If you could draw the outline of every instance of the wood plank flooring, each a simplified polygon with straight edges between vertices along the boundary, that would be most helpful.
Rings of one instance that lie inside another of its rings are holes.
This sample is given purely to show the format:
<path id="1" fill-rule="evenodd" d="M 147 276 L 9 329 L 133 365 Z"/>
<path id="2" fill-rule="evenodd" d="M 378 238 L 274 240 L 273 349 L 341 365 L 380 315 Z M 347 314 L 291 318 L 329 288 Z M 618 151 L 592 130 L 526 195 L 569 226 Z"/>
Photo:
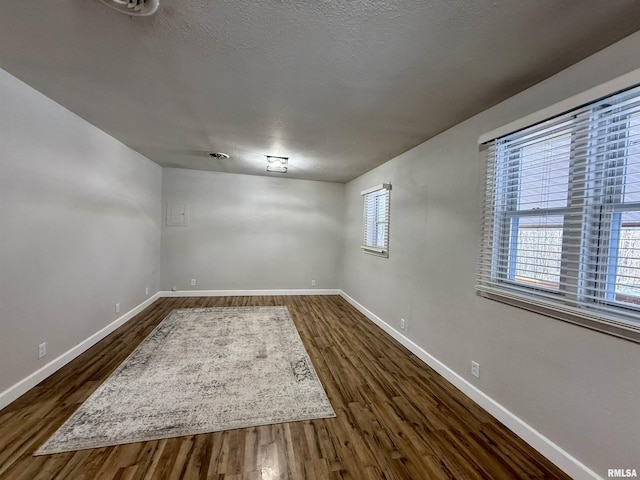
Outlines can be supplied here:
<path id="1" fill-rule="evenodd" d="M 0 412 L 0 479 L 24 480 L 67 479 L 80 480 L 219 479 L 231 480 L 284 479 L 488 479 L 569 478 L 548 461 L 338 296 L 271 296 L 255 297 L 163 298 Z M 288 423 L 36 457 L 31 455 L 111 373 L 172 309 L 245 305 L 287 305 L 336 413 L 338 418 Z"/>

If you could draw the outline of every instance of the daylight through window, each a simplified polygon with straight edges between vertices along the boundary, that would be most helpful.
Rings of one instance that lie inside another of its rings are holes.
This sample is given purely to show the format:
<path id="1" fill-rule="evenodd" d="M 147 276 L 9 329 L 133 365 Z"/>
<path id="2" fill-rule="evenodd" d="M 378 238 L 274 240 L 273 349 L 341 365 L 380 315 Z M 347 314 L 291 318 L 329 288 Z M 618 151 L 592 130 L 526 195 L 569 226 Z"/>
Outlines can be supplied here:
<path id="1" fill-rule="evenodd" d="M 367 253 L 371 253 L 382 256 L 388 256 L 389 234 L 390 194 L 391 184 L 382 184 L 360 192 L 364 199 L 363 222 L 363 242 L 362 249 Z"/>
<path id="2" fill-rule="evenodd" d="M 499 138 L 486 144 L 487 164 L 486 191 L 478 284 L 478 291 L 505 297 L 527 305 L 536 304 L 555 312 L 573 316 L 589 326 L 623 336 L 640 337 L 640 283 L 640 86 L 595 102 L 547 121 Z"/>

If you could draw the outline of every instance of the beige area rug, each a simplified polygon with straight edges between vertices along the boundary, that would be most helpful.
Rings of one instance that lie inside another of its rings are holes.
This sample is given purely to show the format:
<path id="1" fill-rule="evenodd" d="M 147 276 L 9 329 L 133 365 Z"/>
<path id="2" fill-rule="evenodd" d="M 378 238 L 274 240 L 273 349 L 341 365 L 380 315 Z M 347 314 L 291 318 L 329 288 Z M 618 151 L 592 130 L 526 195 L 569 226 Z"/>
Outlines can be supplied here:
<path id="1" fill-rule="evenodd" d="M 336 416 L 286 308 L 287 307 L 225 307 L 173 310 L 138 347 L 34 455 L 40 455 L 277 423 Z"/>

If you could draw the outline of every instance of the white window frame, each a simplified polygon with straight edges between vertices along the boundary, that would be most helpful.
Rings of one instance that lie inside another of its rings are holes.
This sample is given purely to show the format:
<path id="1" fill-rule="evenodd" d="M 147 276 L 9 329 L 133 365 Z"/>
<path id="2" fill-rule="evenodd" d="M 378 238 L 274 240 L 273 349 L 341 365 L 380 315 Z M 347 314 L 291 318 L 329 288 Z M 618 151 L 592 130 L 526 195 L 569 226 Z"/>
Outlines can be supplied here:
<path id="1" fill-rule="evenodd" d="M 390 196 L 391 184 L 387 183 L 383 183 L 362 191 L 363 201 L 363 243 L 360 248 L 366 253 L 383 257 L 389 257 L 389 237 L 390 215 Z"/>
<path id="2" fill-rule="evenodd" d="M 617 244 L 615 236 L 620 232 L 620 216 L 625 212 L 640 212 L 640 202 L 621 203 L 621 189 L 614 184 L 606 185 L 607 177 L 616 179 L 622 166 L 610 157 L 596 173 L 605 180 L 601 188 L 603 199 L 587 206 L 583 199 L 575 197 L 571 192 L 583 192 L 593 180 L 593 174 L 588 173 L 599 161 L 590 160 L 588 165 L 578 163 L 572 151 L 571 165 L 571 183 L 581 176 L 574 173 L 581 169 L 584 173 L 583 186 L 569 186 L 569 196 L 567 206 L 533 211 L 522 210 L 503 213 L 493 212 L 491 218 L 492 232 L 483 231 L 478 283 L 476 289 L 479 295 L 616 336 L 640 343 L 640 307 L 619 304 L 613 301 L 612 292 L 617 257 L 612 252 L 612 245 Z M 583 232 L 583 241 L 568 244 L 564 233 L 561 267 L 562 291 L 556 293 L 510 281 L 505 265 L 499 264 L 504 255 L 496 260 L 495 247 L 486 248 L 488 240 L 494 246 L 506 242 L 513 239 L 512 218 L 530 215 L 557 215 L 565 218 L 564 229 L 574 228 L 575 224 L 567 224 L 568 211 L 584 202 L 584 224 L 579 226 Z M 482 145 L 569 111 L 640 84 L 640 69 L 602 85 L 480 137 L 478 142 Z M 582 256 L 597 256 L 598 272 L 585 280 L 576 278 L 570 279 L 567 270 L 581 270 L 580 262 L 585 263 Z M 487 183 L 484 224 L 486 225 L 486 214 L 495 195 L 502 195 L 509 190 L 497 181 L 492 185 Z M 598 302 L 606 308 L 594 311 L 581 299 L 599 297 Z M 586 226 L 598 215 L 598 222 L 595 228 Z M 598 122 L 594 112 L 590 112 L 588 122 Z M 483 268 L 491 271 L 491 279 L 480 273 Z M 589 251 L 589 246 L 597 243 L 598 251 Z M 573 253 L 581 258 L 578 262 Z"/>

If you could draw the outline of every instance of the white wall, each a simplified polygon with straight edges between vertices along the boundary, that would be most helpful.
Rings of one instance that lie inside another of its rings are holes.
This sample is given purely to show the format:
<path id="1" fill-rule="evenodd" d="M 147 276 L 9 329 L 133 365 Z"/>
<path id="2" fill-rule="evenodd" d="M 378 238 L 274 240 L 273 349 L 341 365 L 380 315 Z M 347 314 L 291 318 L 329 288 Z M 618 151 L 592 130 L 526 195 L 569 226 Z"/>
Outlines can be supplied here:
<path id="1" fill-rule="evenodd" d="M 640 67 L 640 34 L 635 34 L 532 88 L 464 122 L 347 184 L 342 288 L 350 296 L 397 329 L 401 317 L 408 320 L 407 337 L 592 469 L 606 478 L 608 468 L 640 468 L 640 345 L 475 296 L 476 255 L 479 235 L 482 167 L 477 142 L 480 135 L 617 76 Z M 362 211 L 360 190 L 384 182 L 392 183 L 391 203 L 390 258 L 386 259 L 364 254 L 360 250 Z M 470 375 L 471 359 L 481 363 L 481 377 L 476 379 Z"/>
<path id="2" fill-rule="evenodd" d="M 161 285 L 163 290 L 225 290 L 310 289 L 312 279 L 316 279 L 316 289 L 339 288 L 339 267 L 342 243 L 344 184 L 297 180 L 276 177 L 266 177 L 166 168 L 163 171 L 163 213 L 168 203 L 189 204 L 189 227 L 162 226 Z M 198 280 L 195 288 L 189 284 L 192 278 Z"/>
<path id="3" fill-rule="evenodd" d="M 159 289 L 159 272 L 161 184 L 161 168 L 7 73 L 0 69 L 0 393 L 106 326 L 122 314 L 144 301 L 147 285 L 151 295 Z M 44 358 L 38 359 L 38 345 L 47 341 L 49 351 Z M 115 302 L 121 304 L 121 314 L 115 314 Z"/>

